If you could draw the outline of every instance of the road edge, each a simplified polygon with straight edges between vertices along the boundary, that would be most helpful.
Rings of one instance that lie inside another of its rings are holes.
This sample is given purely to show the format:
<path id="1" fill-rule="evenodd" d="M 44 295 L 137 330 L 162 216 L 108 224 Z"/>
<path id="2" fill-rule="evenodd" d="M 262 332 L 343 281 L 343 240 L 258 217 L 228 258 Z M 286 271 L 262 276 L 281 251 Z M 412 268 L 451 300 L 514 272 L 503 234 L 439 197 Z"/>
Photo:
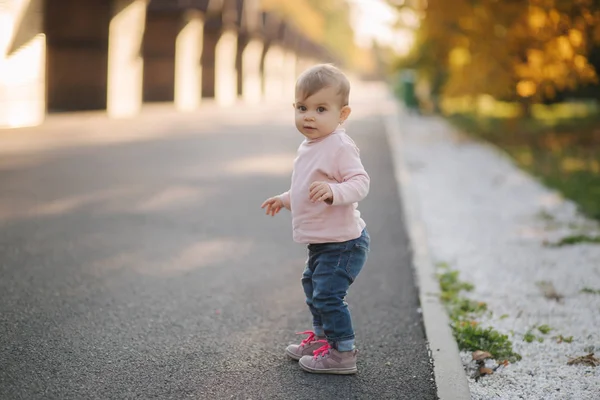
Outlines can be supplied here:
<path id="1" fill-rule="evenodd" d="M 409 238 L 409 247 L 412 253 L 413 266 L 422 313 L 425 332 L 432 360 L 437 393 L 440 400 L 466 400 L 471 398 L 468 381 L 460 357 L 458 347 L 450 328 L 450 320 L 440 299 L 440 291 L 433 264 L 430 255 L 425 226 L 422 219 L 416 189 L 412 182 L 410 172 L 403 154 L 403 135 L 400 123 L 401 107 L 398 101 L 394 99 L 393 94 L 389 94 L 394 106 L 391 112 L 382 113 L 387 139 L 391 150 L 396 182 Z"/>

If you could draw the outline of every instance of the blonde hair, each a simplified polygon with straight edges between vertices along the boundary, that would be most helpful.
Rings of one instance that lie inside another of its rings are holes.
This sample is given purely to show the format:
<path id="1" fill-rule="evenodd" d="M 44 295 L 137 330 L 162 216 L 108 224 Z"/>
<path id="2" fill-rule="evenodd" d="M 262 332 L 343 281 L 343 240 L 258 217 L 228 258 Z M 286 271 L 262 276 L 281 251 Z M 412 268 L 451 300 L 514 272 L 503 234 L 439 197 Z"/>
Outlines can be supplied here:
<path id="1" fill-rule="evenodd" d="M 297 97 L 304 100 L 324 88 L 329 87 L 337 87 L 339 95 L 342 101 L 342 106 L 347 106 L 349 102 L 350 85 L 349 81 L 343 72 L 332 64 L 318 64 L 306 70 L 298 77 L 295 89 Z"/>

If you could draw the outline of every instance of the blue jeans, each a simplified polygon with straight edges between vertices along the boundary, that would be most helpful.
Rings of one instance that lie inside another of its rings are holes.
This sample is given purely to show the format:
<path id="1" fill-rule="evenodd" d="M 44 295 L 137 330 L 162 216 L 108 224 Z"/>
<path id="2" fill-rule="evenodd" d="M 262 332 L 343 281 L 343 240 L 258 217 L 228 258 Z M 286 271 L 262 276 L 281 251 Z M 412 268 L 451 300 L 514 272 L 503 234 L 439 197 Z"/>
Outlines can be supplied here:
<path id="1" fill-rule="evenodd" d="M 302 283 L 306 297 L 306 302 L 313 316 L 313 326 L 318 336 L 325 336 L 332 347 L 340 351 L 350 351 L 354 349 L 354 331 L 352 325 L 351 316 L 345 299 L 349 287 L 354 281 L 365 264 L 370 245 L 370 236 L 365 228 L 359 238 L 349 241 L 336 243 L 308 244 L 309 254 L 305 270 L 302 277 Z"/>

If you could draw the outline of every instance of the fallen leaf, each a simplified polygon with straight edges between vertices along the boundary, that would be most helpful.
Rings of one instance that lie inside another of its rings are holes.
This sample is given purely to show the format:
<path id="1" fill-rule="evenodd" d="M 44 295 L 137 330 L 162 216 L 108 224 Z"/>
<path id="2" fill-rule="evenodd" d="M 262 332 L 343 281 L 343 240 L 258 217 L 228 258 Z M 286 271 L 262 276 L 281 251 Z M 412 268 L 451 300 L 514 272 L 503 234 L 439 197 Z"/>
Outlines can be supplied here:
<path id="1" fill-rule="evenodd" d="M 482 376 L 486 375 L 490 375 L 494 373 L 493 372 L 492 369 L 484 367 L 481 367 L 479 370 L 479 374 Z"/>
<path id="2" fill-rule="evenodd" d="M 572 358 L 570 356 L 570 360 L 567 363 L 567 365 L 584 365 L 588 366 L 595 367 L 600 365 L 600 359 L 594 356 L 594 353 L 590 353 L 589 355 Z"/>
<path id="3" fill-rule="evenodd" d="M 562 300 L 564 296 L 558 293 L 555 288 L 552 282 L 544 281 L 540 281 L 535 284 L 539 287 L 543 294 L 547 299 L 554 300 L 558 302 Z"/>
<path id="4" fill-rule="evenodd" d="M 489 352 L 481 351 L 482 350 L 478 350 L 474 352 L 473 351 L 472 356 L 473 360 L 480 361 L 480 360 L 484 360 L 488 358 L 491 358 L 492 356 Z"/>

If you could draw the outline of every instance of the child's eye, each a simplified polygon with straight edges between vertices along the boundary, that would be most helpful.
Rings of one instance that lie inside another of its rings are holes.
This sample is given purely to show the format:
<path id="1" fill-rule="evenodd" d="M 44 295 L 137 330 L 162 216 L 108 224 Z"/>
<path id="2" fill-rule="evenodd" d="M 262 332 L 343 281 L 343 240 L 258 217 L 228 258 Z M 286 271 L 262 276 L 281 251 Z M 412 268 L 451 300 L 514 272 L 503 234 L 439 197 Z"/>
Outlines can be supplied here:
<path id="1" fill-rule="evenodd" d="M 306 111 L 306 107 L 301 105 L 296 107 L 298 108 L 297 109 L 300 111 Z"/>
<path id="2" fill-rule="evenodd" d="M 317 111 L 320 113 L 326 111 L 326 108 L 321 106 L 317 108 Z"/>

